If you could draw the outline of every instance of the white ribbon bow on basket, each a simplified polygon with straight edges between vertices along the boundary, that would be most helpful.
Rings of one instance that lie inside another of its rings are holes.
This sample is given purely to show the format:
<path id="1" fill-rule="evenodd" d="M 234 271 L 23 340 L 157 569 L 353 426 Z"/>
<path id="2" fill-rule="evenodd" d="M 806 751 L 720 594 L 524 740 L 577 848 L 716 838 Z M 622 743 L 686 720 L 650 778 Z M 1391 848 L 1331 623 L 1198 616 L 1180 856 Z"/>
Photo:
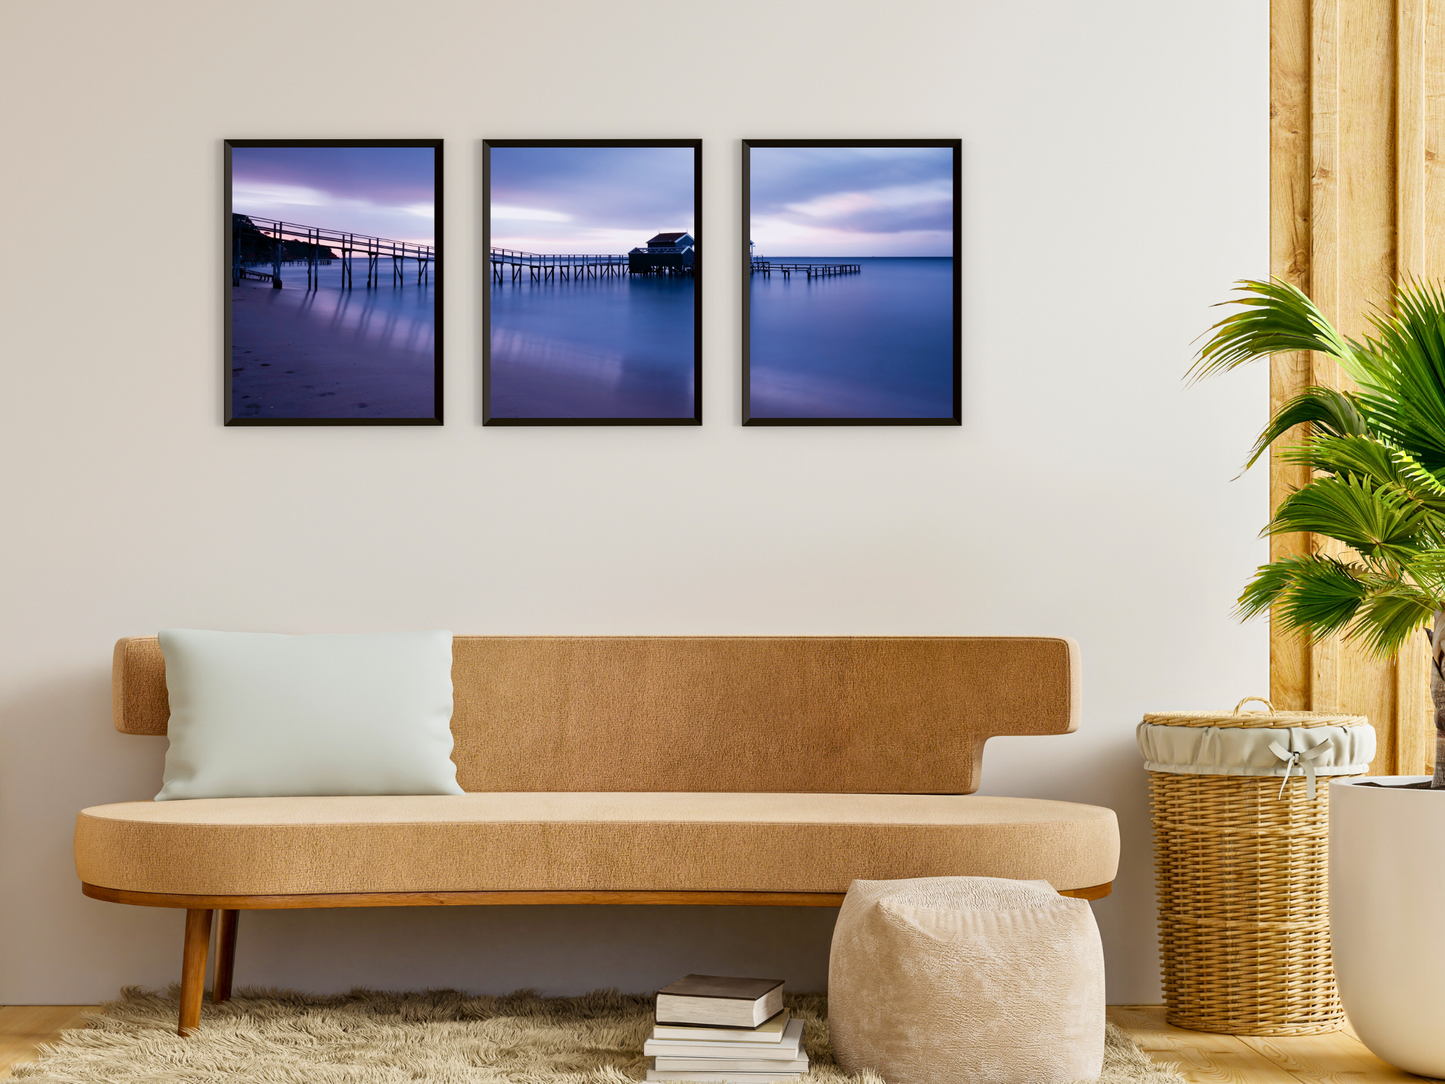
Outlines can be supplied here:
<path id="1" fill-rule="evenodd" d="M 1269 748 L 1280 759 L 1287 762 L 1285 775 L 1278 796 L 1282 798 L 1291 773 L 1298 766 L 1306 776 L 1308 800 L 1314 800 L 1316 796 L 1316 770 L 1313 762 L 1331 747 L 1331 742 L 1327 740 L 1309 750 L 1297 751 L 1288 750 L 1278 742 L 1272 743 Z"/>

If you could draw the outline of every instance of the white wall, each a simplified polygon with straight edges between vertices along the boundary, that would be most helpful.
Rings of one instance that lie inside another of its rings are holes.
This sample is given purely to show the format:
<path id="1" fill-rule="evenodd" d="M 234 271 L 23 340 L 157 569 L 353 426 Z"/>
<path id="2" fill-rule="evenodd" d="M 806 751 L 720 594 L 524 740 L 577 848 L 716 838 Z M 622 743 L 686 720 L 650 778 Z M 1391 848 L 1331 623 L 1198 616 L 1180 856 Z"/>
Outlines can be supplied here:
<path id="1" fill-rule="evenodd" d="M 73 814 L 84 805 L 150 796 L 158 787 L 164 742 L 115 734 L 108 716 L 112 641 L 171 625 L 284 632 L 445 627 L 469 633 L 760 633 L 1065 634 L 1079 638 L 1085 662 L 1084 724 L 1071 738 L 994 740 L 985 759 L 985 791 L 1084 800 L 1119 810 L 1125 853 L 1114 897 L 1098 903 L 1115 1003 L 1157 1000 L 1146 786 L 1131 734 L 1143 710 L 1218 707 L 1267 688 L 1266 629 L 1232 622 L 1231 601 L 1266 550 L 1254 537 L 1267 512 L 1263 472 L 1231 482 L 1267 408 L 1262 370 L 1184 388 L 1190 345 L 1233 279 L 1267 272 L 1267 5 L 985 0 L 482 1 L 256 0 L 246 3 L 56 1 L 8 6 L 0 46 L 0 318 L 3 558 L 0 562 L 0 1003 L 85 1003 L 178 976 L 181 915 L 83 899 L 69 858 Z M 701 428 L 483 429 L 478 422 L 480 138 L 697 135 L 705 139 L 705 426 Z M 440 428 L 221 428 L 221 138 L 435 136 L 447 139 L 446 427 Z M 915 135 L 963 138 L 963 427 L 741 429 L 737 266 L 739 138 Z M 317 989 L 452 985 L 480 991 L 655 987 L 687 969 L 779 972 L 800 988 L 823 986 L 832 912 L 777 909 L 487 908 L 254 914 L 243 918 L 237 981 Z"/>

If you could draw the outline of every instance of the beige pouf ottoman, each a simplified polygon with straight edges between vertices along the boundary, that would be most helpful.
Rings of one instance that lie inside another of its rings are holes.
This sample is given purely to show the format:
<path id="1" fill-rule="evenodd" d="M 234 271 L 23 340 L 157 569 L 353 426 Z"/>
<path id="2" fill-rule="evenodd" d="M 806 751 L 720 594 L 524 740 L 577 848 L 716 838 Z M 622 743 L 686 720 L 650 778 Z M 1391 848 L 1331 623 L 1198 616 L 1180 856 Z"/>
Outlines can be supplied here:
<path id="1" fill-rule="evenodd" d="M 1104 962 L 1098 931 L 1088 902 L 1060 896 L 1044 881 L 944 877 L 889 881 L 853 881 L 842 906 L 832 941 L 828 995 L 831 1044 L 839 1064 L 852 1073 L 872 1068 L 890 1084 L 1061 1084 L 1098 1078 L 1102 1065 L 1105 1023 Z"/>

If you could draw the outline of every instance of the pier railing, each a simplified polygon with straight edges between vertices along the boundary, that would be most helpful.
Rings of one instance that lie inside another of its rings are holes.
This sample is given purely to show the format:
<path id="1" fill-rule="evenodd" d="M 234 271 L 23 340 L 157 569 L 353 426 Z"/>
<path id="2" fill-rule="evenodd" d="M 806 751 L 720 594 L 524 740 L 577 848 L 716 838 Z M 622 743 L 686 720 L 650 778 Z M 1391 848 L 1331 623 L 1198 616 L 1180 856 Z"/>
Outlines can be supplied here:
<path id="1" fill-rule="evenodd" d="M 622 276 L 628 274 L 629 262 L 627 255 L 587 254 L 540 254 L 493 247 L 490 251 L 490 264 L 493 282 L 502 283 L 508 271 L 512 282 L 518 282 L 525 268 L 531 281 L 562 280 Z"/>
<path id="2" fill-rule="evenodd" d="M 342 288 L 353 288 L 355 261 L 366 259 L 365 288 L 380 287 L 382 261 L 390 262 L 392 285 L 406 285 L 406 260 L 415 261 L 416 285 L 428 284 L 435 255 L 431 246 L 232 213 L 232 285 L 239 285 L 244 278 L 269 280 L 274 288 L 282 288 L 282 265 L 305 264 L 308 290 L 318 288 L 320 266 L 340 260 Z M 255 269 L 270 266 L 269 272 Z"/>
<path id="3" fill-rule="evenodd" d="M 861 273 L 861 263 L 794 262 L 780 262 L 761 257 L 752 257 L 749 272 L 769 277 L 773 271 L 778 271 L 787 279 L 794 273 L 803 273 L 809 279 Z"/>

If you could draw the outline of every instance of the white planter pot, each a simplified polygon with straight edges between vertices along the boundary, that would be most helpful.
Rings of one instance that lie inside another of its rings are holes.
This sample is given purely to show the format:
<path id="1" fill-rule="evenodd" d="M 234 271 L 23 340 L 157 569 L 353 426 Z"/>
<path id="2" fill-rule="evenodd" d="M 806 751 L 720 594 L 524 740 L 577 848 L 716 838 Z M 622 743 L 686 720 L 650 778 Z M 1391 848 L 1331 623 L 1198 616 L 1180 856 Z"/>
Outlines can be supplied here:
<path id="1" fill-rule="evenodd" d="M 1441 935 L 1441 909 L 1445 896 L 1445 793 L 1361 787 L 1362 777 L 1331 782 L 1330 869 L 1331 940 L 1339 991 L 1348 1019 L 1366 1046 L 1382 1059 L 1403 1070 L 1427 1077 L 1445 1077 L 1445 939 Z M 1377 782 L 1418 782 L 1430 777 L 1370 777 Z"/>

